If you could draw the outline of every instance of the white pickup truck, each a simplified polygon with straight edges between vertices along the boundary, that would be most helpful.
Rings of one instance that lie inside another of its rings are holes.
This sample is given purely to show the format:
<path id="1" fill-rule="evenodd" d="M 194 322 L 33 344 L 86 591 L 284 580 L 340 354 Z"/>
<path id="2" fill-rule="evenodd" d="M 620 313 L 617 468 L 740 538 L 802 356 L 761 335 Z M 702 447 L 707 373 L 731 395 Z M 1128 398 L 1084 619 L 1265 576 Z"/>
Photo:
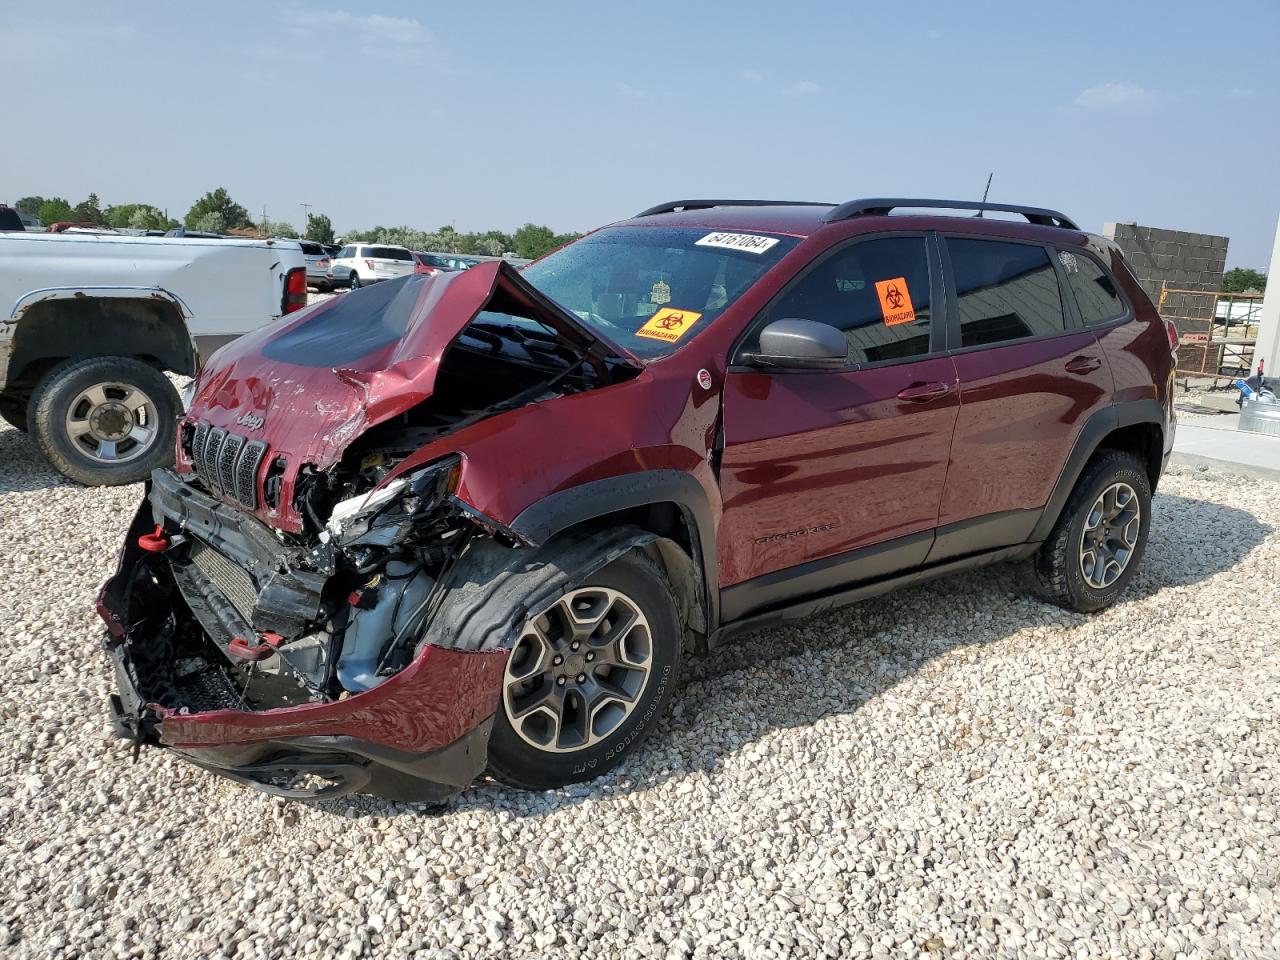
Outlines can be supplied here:
<path id="1" fill-rule="evenodd" d="M 44 234 L 0 232 L 0 417 L 28 433 L 58 471 L 84 484 L 121 484 L 145 478 L 153 468 L 171 461 L 181 402 L 166 372 L 192 376 L 212 349 L 306 304 L 306 263 L 297 241 L 140 237 L 112 234 Z"/>

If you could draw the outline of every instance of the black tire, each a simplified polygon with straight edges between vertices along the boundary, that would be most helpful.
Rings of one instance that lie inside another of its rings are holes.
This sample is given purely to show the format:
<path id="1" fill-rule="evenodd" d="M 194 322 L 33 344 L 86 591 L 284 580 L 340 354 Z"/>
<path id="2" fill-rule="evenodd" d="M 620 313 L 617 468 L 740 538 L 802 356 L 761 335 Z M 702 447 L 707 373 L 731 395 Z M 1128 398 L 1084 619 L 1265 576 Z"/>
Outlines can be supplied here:
<path id="1" fill-rule="evenodd" d="M 68 361 L 52 369 L 38 384 L 32 396 L 28 416 L 28 430 L 41 452 L 60 473 L 84 485 L 116 485 L 137 482 L 147 477 L 153 469 L 173 462 L 177 420 L 182 410 L 181 401 L 174 387 L 164 374 L 136 359 L 125 357 L 95 357 Z M 66 424 L 73 405 L 83 392 L 99 384 L 120 384 L 140 390 L 149 399 L 154 418 L 146 443 L 126 438 L 119 443 L 124 449 L 118 462 L 109 462 L 94 455 L 74 439 Z"/>
<path id="2" fill-rule="evenodd" d="M 644 741 L 665 714 L 678 686 L 682 649 L 682 631 L 672 591 L 663 573 L 648 557 L 633 550 L 571 588 L 570 592 L 593 587 L 609 588 L 624 595 L 638 607 L 648 621 L 650 644 L 650 670 L 629 714 L 607 736 L 592 745 L 567 753 L 550 752 L 530 744 L 514 729 L 506 710 L 505 678 L 503 700 L 496 710 L 488 757 L 490 775 L 504 784 L 526 790 L 544 790 L 593 779 L 616 767 Z"/>
<path id="3" fill-rule="evenodd" d="M 352 271 L 349 280 L 349 287 L 353 290 L 358 289 L 362 286 L 362 282 L 357 272 Z"/>
<path id="4" fill-rule="evenodd" d="M 1070 610 L 1086 613 L 1098 611 L 1114 602 L 1131 580 L 1145 552 L 1151 516 L 1151 488 L 1145 467 L 1137 457 L 1127 452 L 1108 450 L 1100 453 L 1086 466 L 1050 535 L 1026 566 L 1027 578 L 1033 590 L 1040 598 Z M 1113 581 L 1100 586 L 1090 582 L 1086 575 L 1085 535 L 1090 516 L 1100 497 L 1118 483 L 1134 492 L 1139 513 L 1136 543 L 1128 552 L 1122 569 Z"/>
<path id="5" fill-rule="evenodd" d="M 25 433 L 28 429 L 28 402 L 14 398 L 0 396 L 0 418 L 15 428 Z"/>

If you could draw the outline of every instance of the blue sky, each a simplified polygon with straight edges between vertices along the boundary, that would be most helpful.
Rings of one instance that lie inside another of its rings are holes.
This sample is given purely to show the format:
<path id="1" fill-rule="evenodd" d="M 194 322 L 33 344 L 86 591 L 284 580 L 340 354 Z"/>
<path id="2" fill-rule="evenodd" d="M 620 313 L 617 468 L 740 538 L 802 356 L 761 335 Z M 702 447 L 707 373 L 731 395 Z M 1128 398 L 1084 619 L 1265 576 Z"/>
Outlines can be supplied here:
<path id="1" fill-rule="evenodd" d="M 75 203 L 92 189 L 106 203 L 153 202 L 180 217 L 200 194 L 221 184 L 254 213 L 301 224 L 301 202 L 329 214 L 338 231 L 377 224 L 512 229 L 527 220 L 580 231 L 680 196 L 758 196 L 836 201 L 874 195 L 979 196 L 988 171 L 995 170 L 991 199 L 1057 207 L 1095 231 L 1108 219 L 1230 235 L 1229 264 L 1266 267 L 1280 204 L 1280 3 L 1026 3 L 685 2 L 361 3 L 119 3 L 0 0 L 5 148 L 0 154 L 0 200 L 60 194 Z"/>

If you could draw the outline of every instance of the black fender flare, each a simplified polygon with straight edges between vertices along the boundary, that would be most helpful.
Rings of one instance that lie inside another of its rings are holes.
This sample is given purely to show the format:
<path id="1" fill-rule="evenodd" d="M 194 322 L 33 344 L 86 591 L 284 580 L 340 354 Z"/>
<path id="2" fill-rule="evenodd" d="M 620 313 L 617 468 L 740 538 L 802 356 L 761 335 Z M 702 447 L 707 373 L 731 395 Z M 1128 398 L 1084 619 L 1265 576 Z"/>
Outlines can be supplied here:
<path id="1" fill-rule="evenodd" d="M 674 503 L 681 511 L 691 534 L 694 569 L 701 574 L 700 592 L 707 636 L 719 626 L 720 602 L 716 540 L 717 523 L 706 490 L 692 473 L 671 469 L 660 469 L 638 472 L 592 481 L 554 493 L 526 507 L 509 526 L 514 533 L 536 544 L 544 543 L 556 535 L 577 525 L 618 511 L 662 503 Z"/>
<path id="2" fill-rule="evenodd" d="M 1092 414 L 1081 429 L 1040 518 L 1027 542 L 1039 542 L 1048 538 L 1086 465 L 1107 436 L 1116 430 L 1138 424 L 1149 423 L 1158 427 L 1167 437 L 1168 429 L 1166 410 L 1157 398 L 1145 398 L 1111 405 Z"/>

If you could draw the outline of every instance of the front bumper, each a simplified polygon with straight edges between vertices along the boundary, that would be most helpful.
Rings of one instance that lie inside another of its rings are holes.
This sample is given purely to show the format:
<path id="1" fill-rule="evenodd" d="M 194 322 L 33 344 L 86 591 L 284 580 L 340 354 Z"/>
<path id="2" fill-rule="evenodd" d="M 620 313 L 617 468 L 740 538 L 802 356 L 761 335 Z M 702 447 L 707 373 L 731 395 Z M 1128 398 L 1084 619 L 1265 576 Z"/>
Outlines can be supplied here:
<path id="1" fill-rule="evenodd" d="M 224 549 L 239 542 L 246 554 L 256 520 L 242 513 L 236 519 L 213 512 L 204 495 L 189 489 L 182 498 L 165 495 L 166 479 L 158 479 L 133 520 L 117 572 L 104 587 L 97 606 L 109 629 L 105 644 L 113 664 L 117 689 L 110 702 L 111 723 L 118 734 L 136 744 L 162 746 L 209 770 L 278 796 L 314 799 L 361 791 L 396 800 L 443 802 L 475 779 L 486 767 L 488 738 L 505 665 L 504 653 L 457 650 L 426 644 L 403 670 L 372 689 L 339 699 L 257 710 L 189 688 L 175 688 L 164 697 L 166 705 L 146 701 L 148 653 L 145 623 L 156 620 L 155 599 L 144 592 L 149 573 L 172 576 L 175 560 L 139 549 L 138 537 L 160 524 L 194 538 L 204 533 Z M 167 603 L 177 610 L 185 603 L 180 590 L 173 590 Z"/>
<path id="2" fill-rule="evenodd" d="M 243 743 L 173 746 L 172 751 L 200 767 L 266 793 L 289 799 L 326 799 L 353 793 L 369 793 L 389 800 L 443 803 L 455 796 L 483 772 L 487 761 L 487 745 L 493 721 L 492 715 L 454 741 L 439 748 L 419 753 L 398 750 L 384 745 L 348 736 L 280 736 Z M 129 675 L 122 644 L 108 649 L 114 663 L 118 692 L 109 698 L 110 721 L 117 735 L 136 744 L 160 745 L 164 736 L 164 721 L 139 696 Z"/>

